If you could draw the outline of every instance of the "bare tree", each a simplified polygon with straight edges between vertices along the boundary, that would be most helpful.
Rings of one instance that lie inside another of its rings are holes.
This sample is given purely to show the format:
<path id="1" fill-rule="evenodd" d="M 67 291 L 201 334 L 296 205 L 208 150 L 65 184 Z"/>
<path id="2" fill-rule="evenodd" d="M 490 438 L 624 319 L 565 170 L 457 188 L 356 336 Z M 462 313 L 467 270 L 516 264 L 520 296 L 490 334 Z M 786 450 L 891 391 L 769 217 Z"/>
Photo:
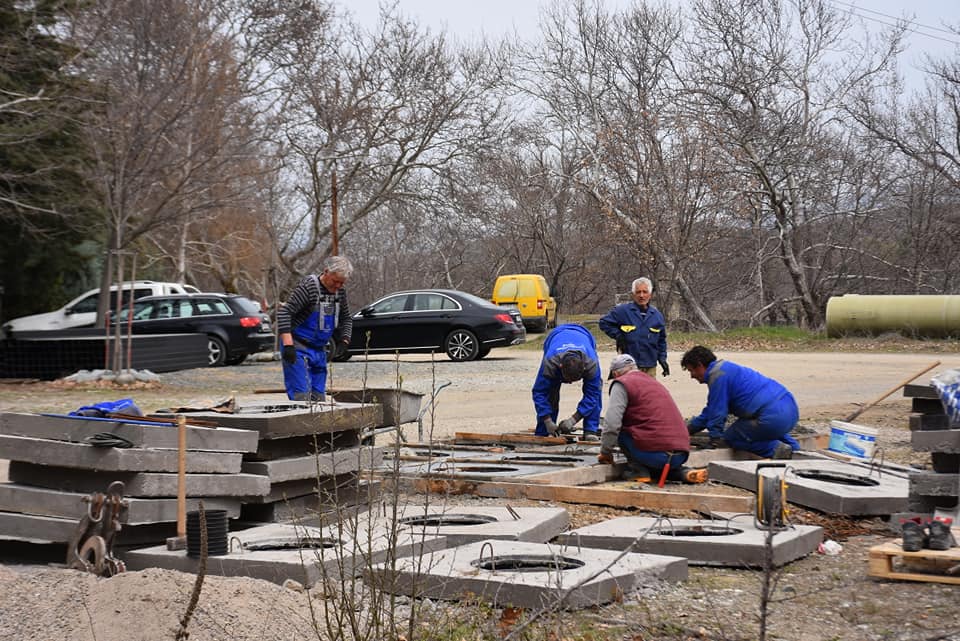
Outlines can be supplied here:
<path id="1" fill-rule="evenodd" d="M 811 233 L 835 228 L 841 218 L 867 214 L 875 208 L 877 190 L 864 182 L 877 173 L 857 167 L 857 131 L 840 126 L 843 107 L 857 89 L 882 78 L 897 53 L 902 27 L 895 28 L 875 47 L 867 45 L 856 52 L 846 34 L 851 26 L 841 12 L 825 0 L 753 0 L 747 1 L 701 0 L 693 6 L 695 25 L 687 49 L 691 59 L 703 61 L 689 83 L 691 116 L 698 117 L 725 152 L 725 159 L 745 184 L 744 196 L 762 204 L 763 224 L 775 232 L 778 258 L 789 276 L 795 298 L 803 310 L 803 318 L 810 327 L 821 327 L 828 290 L 815 277 L 825 258 L 825 251 L 838 245 L 832 241 L 816 245 Z"/>

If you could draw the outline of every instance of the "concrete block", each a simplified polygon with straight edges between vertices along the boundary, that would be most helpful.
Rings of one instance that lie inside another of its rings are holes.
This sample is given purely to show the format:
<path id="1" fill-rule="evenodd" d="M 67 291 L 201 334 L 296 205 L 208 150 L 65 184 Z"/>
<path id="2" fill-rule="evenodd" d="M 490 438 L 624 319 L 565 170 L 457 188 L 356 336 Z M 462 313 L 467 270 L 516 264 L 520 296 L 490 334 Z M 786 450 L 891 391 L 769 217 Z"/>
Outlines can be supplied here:
<path id="1" fill-rule="evenodd" d="M 89 506 L 82 500 L 90 494 L 65 492 L 8 483 L 0 483 L 0 511 L 13 512 L 78 520 L 87 512 Z M 141 499 L 124 497 L 129 507 L 121 513 L 121 523 L 134 525 L 163 522 L 175 522 L 177 518 L 177 502 L 176 498 L 166 499 Z M 236 518 L 240 513 L 240 499 L 223 499 L 203 498 L 206 510 L 226 510 L 229 518 Z M 196 510 L 199 499 L 187 499 L 187 511 Z M 100 492 L 105 492 L 108 486 L 104 485 Z"/>
<path id="2" fill-rule="evenodd" d="M 224 414 L 213 412 L 191 412 L 190 416 L 200 419 L 215 421 L 222 426 L 257 431 L 261 440 L 372 428 L 381 425 L 383 418 L 383 408 L 377 404 L 361 404 L 328 402 L 311 405 L 294 401 L 285 401 L 277 403 L 244 404 L 234 414 Z"/>
<path id="3" fill-rule="evenodd" d="M 88 437 L 101 432 L 111 433 L 131 441 L 136 448 L 157 449 L 178 449 L 178 431 L 175 426 L 163 425 L 149 425 L 79 418 L 56 417 L 37 414 L 5 413 L 0 415 L 0 434 L 81 443 Z M 187 449 L 195 450 L 235 452 L 256 452 L 258 437 L 257 432 L 227 428 L 215 428 L 187 426 Z"/>
<path id="4" fill-rule="evenodd" d="M 135 471 L 178 472 L 178 452 L 174 450 L 161 450 L 130 448 L 125 449 L 96 447 L 87 444 L 5 435 L 0 435 L 0 458 L 46 465 L 112 471 Z M 199 452 L 191 451 L 186 453 L 186 470 L 191 473 L 235 473 L 240 471 L 241 454 L 225 452 Z"/>
<path id="5" fill-rule="evenodd" d="M 83 493 L 102 492 L 114 479 L 125 483 L 125 496 L 136 497 L 176 497 L 178 490 L 178 473 L 134 472 L 111 472 L 64 468 L 14 461 L 10 461 L 9 479 L 16 483 L 64 491 L 75 491 Z M 216 474 L 188 473 L 186 477 L 186 493 L 188 497 L 245 497 L 264 495 L 270 492 L 270 481 L 266 476 L 240 473 L 232 474 Z"/>
<path id="6" fill-rule="evenodd" d="M 294 496 L 268 503 L 251 503 L 242 505 L 241 516 L 243 521 L 264 523 L 277 522 L 284 522 L 315 526 L 336 520 L 356 518 L 358 514 L 366 511 L 380 500 L 382 485 L 380 481 L 359 481 L 337 489 L 335 493 L 314 492 L 304 495 Z"/>
<path id="7" fill-rule="evenodd" d="M 244 455 L 244 460 L 272 460 L 286 457 L 311 455 L 317 452 L 327 452 L 339 449 L 346 449 L 360 446 L 360 430 L 348 430 L 346 431 L 264 440 L 259 441 L 257 453 Z"/>
<path id="8" fill-rule="evenodd" d="M 382 406 L 383 417 L 380 426 L 393 426 L 416 421 L 419 415 L 423 394 L 415 393 L 403 390 L 384 388 L 369 388 L 361 390 L 345 390 L 329 391 L 338 403 L 378 404 Z"/>
<path id="9" fill-rule="evenodd" d="M 308 587 L 322 581 L 340 581 L 356 575 L 375 565 L 392 554 L 401 557 L 412 555 L 418 558 L 444 546 L 443 538 L 402 536 L 392 542 L 387 532 L 351 528 L 342 524 L 332 527 L 318 528 L 279 524 L 271 524 L 229 533 L 231 553 L 221 556 L 212 556 L 207 559 L 207 575 L 254 577 L 282 584 L 286 579 L 293 579 Z M 124 556 L 128 569 L 135 570 L 156 567 L 196 573 L 200 559 L 187 557 L 186 551 L 169 551 L 165 545 L 128 551 Z M 258 547 L 265 547 L 273 549 L 254 549 Z"/>
<path id="10" fill-rule="evenodd" d="M 830 513 L 854 515 L 885 515 L 906 510 L 908 493 L 908 482 L 904 474 L 885 472 L 879 476 L 860 465 L 829 460 L 795 460 L 787 462 L 787 498 L 788 502 Z M 764 461 L 730 461 L 710 463 L 709 476 L 711 480 L 755 491 L 757 486 L 756 473 L 757 465 Z M 783 468 L 767 468 L 763 474 L 783 475 Z"/>
<path id="11" fill-rule="evenodd" d="M 421 559 L 401 558 L 393 568 L 383 564 L 375 565 L 368 574 L 369 579 L 388 592 L 457 601 L 467 598 L 478 598 L 495 606 L 538 608 L 561 602 L 559 607 L 566 609 L 585 608 L 615 600 L 638 585 L 646 585 L 655 580 L 684 580 L 687 576 L 687 560 L 677 557 L 630 553 L 618 558 L 619 553 L 605 550 L 578 551 L 574 549 L 534 543 L 484 540 L 432 553 Z"/>
<path id="12" fill-rule="evenodd" d="M 939 396 L 936 390 L 932 385 L 914 384 L 907 384 L 903 386 L 903 397 L 908 398 L 930 398 L 939 400 Z"/>
<path id="13" fill-rule="evenodd" d="M 764 567 L 766 531 L 757 528 L 752 514 L 725 520 L 672 519 L 649 517 L 621 517 L 576 529 L 558 536 L 556 542 L 572 548 L 596 548 L 620 551 L 628 549 L 632 551 L 683 557 L 695 565 L 738 567 Z M 823 538 L 823 529 L 816 526 L 799 525 L 775 533 L 772 539 L 773 566 L 781 566 L 814 552 Z"/>
<path id="14" fill-rule="evenodd" d="M 242 468 L 243 472 L 267 476 L 273 484 L 291 480 L 312 479 L 328 476 L 333 476 L 345 473 L 373 469 L 382 463 L 383 448 L 373 447 L 358 447 L 307 456 L 290 457 L 269 461 L 244 461 Z"/>
<path id="15" fill-rule="evenodd" d="M 0 540 L 13 540 L 31 543 L 68 543 L 78 529 L 79 517 L 70 519 L 10 512 L 0 511 Z"/>
<path id="16" fill-rule="evenodd" d="M 955 474 L 960 472 L 960 453 L 936 452 L 931 452 L 931 462 L 934 471 L 938 473 Z"/>
<path id="17" fill-rule="evenodd" d="M 918 472 L 909 474 L 909 496 L 946 496 L 957 497 L 960 492 L 960 474 L 945 474 L 926 472 Z"/>
<path id="18" fill-rule="evenodd" d="M 945 414 L 933 414 L 929 415 L 921 414 L 911 414 L 909 418 L 909 426 L 912 431 L 927 430 L 942 430 L 951 428 L 949 417 Z"/>
<path id="19" fill-rule="evenodd" d="M 569 524 L 569 515 L 565 508 L 545 507 L 524 507 L 510 508 L 499 506 L 460 506 L 441 504 L 421 504 L 400 506 L 396 518 L 397 525 L 404 529 L 445 537 L 449 546 L 455 546 L 480 540 L 506 540 L 545 543 L 564 531 Z M 377 518 L 393 520 L 393 512 L 385 513 L 381 511 Z"/>
<path id="20" fill-rule="evenodd" d="M 335 475 L 317 478 L 300 479 L 270 484 L 269 492 L 261 496 L 244 497 L 243 503 L 272 503 L 309 495 L 319 495 L 334 502 L 340 490 L 356 488 L 359 482 L 359 474 L 356 470 Z"/>
<path id="21" fill-rule="evenodd" d="M 945 414 L 942 403 L 939 398 L 916 398 L 916 397 L 911 400 L 911 411 L 917 413 L 930 415 Z"/>
<path id="22" fill-rule="evenodd" d="M 938 430 L 915 431 L 911 433 L 911 444 L 913 449 L 917 451 L 924 451 L 948 453 L 960 453 L 960 429 L 944 429 Z"/>

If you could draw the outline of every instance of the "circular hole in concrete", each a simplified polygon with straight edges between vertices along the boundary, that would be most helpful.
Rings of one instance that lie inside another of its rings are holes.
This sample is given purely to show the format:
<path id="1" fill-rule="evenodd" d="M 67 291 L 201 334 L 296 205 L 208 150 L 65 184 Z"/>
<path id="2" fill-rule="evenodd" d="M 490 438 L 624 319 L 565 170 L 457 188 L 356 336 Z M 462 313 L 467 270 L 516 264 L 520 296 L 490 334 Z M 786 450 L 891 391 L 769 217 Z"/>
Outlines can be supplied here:
<path id="1" fill-rule="evenodd" d="M 496 517 L 488 515 L 460 514 L 437 514 L 435 515 L 429 515 L 406 517 L 400 519 L 400 523 L 406 525 L 415 525 L 432 527 L 449 526 L 464 526 L 485 524 L 498 521 Z"/>
<path id="2" fill-rule="evenodd" d="M 242 406 L 234 411 L 235 414 L 267 414 L 299 410 L 303 410 L 307 407 L 302 403 L 297 404 L 284 404 L 270 405 L 255 407 L 244 408 Z"/>
<path id="3" fill-rule="evenodd" d="M 570 456 L 548 455 L 516 455 L 514 456 L 504 457 L 504 460 L 515 461 L 553 462 L 577 462 L 581 460 Z"/>
<path id="4" fill-rule="evenodd" d="M 879 481 L 867 477 L 841 472 L 829 470 L 807 469 L 801 470 L 793 470 L 795 474 L 802 478 L 849 486 L 857 486 L 866 487 L 879 485 Z"/>
<path id="5" fill-rule="evenodd" d="M 503 555 L 482 558 L 471 561 L 471 565 L 479 569 L 491 571 L 540 572 L 552 572 L 576 569 L 584 566 L 585 562 L 574 558 L 551 555 Z"/>
<path id="6" fill-rule="evenodd" d="M 293 549 L 317 549 L 321 548 L 325 549 L 343 545 L 341 540 L 330 537 L 291 537 L 284 539 L 269 539 L 258 541 L 251 541 L 243 543 L 243 548 L 250 551 L 280 550 Z"/>
<path id="7" fill-rule="evenodd" d="M 517 472 L 519 468 L 506 466 L 465 466 L 453 468 L 453 472 L 470 472 L 485 473 L 508 472 Z"/>
<path id="8" fill-rule="evenodd" d="M 703 526 L 667 527 L 654 530 L 655 534 L 666 536 L 686 537 L 707 536 L 722 536 L 739 534 L 744 531 L 733 527 L 703 525 Z"/>
<path id="9" fill-rule="evenodd" d="M 452 455 L 450 452 L 437 451 L 433 450 L 419 450 L 414 452 L 416 456 L 435 457 L 444 457 Z"/>

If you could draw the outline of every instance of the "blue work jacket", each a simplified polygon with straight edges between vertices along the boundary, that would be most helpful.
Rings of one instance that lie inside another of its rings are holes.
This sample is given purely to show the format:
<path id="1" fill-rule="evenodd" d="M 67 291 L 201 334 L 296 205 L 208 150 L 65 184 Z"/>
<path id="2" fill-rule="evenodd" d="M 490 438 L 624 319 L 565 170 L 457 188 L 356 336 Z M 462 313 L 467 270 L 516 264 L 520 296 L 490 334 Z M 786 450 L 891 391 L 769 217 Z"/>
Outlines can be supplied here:
<path id="1" fill-rule="evenodd" d="M 767 407 L 790 392 L 782 384 L 751 369 L 725 360 L 716 360 L 706 367 L 705 382 L 708 386 L 708 397 L 706 406 L 701 413 L 690 421 L 691 426 L 699 429 L 706 428 L 711 435 L 718 435 L 723 432 L 727 416 L 731 413 L 739 418 L 759 418 Z"/>
<path id="2" fill-rule="evenodd" d="M 532 391 L 535 408 L 538 417 L 549 416 L 554 412 L 550 402 L 550 394 L 564 382 L 560 368 L 564 352 L 575 350 L 580 351 L 586 358 L 587 364 L 582 381 L 582 396 L 576 411 L 583 417 L 598 415 L 602 402 L 602 378 L 594 338 L 587 328 L 574 324 L 562 324 L 550 332 L 544 343 L 544 355 Z"/>
<path id="3" fill-rule="evenodd" d="M 599 320 L 599 326 L 602 331 L 615 340 L 623 339 L 626 344 L 626 353 L 630 354 L 640 368 L 648 368 L 667 362 L 667 342 L 665 320 L 660 311 L 649 304 L 645 313 L 635 302 L 619 304 Z"/>

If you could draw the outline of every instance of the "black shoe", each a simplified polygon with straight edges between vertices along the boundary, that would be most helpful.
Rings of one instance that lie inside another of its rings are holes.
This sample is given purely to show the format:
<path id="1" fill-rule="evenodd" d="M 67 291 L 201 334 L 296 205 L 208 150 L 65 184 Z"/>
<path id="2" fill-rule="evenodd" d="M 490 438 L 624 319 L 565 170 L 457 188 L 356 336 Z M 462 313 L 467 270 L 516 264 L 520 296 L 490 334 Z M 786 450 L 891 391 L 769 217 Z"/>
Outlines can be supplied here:
<path id="1" fill-rule="evenodd" d="M 776 447 L 772 455 L 771 459 L 791 459 L 793 454 L 793 450 L 791 446 L 783 442 L 779 442 Z"/>
<path id="2" fill-rule="evenodd" d="M 628 464 L 628 465 L 621 475 L 621 480 L 640 483 L 650 483 L 652 480 L 651 472 L 646 466 L 636 466 Z"/>
<path id="3" fill-rule="evenodd" d="M 951 531 L 952 519 L 934 519 L 928 523 L 929 535 L 927 541 L 927 547 L 932 550 L 947 550 L 957 545 L 957 543 Z"/>
<path id="4" fill-rule="evenodd" d="M 710 437 L 707 445 L 707 449 L 719 449 L 728 448 L 729 446 L 728 442 L 724 438 L 720 437 Z"/>
<path id="5" fill-rule="evenodd" d="M 915 552 L 924 548 L 927 543 L 927 537 L 925 528 L 918 522 L 918 519 L 902 520 L 902 548 L 904 551 Z"/>

